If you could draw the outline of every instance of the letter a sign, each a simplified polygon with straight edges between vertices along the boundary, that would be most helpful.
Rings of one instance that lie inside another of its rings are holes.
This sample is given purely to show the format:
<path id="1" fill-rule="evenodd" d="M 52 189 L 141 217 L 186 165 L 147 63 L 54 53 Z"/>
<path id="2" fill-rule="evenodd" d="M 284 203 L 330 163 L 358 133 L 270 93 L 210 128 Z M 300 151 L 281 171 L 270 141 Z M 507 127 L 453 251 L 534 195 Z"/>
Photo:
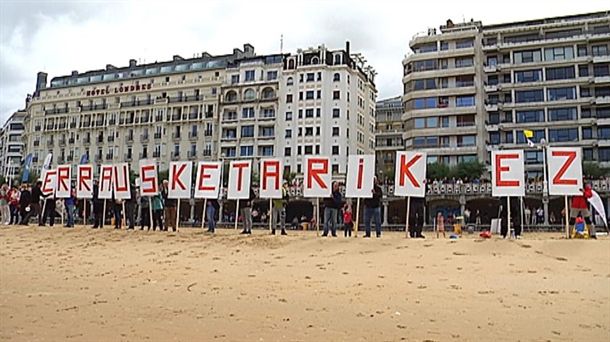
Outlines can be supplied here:
<path id="1" fill-rule="evenodd" d="M 328 157 L 307 157 L 305 160 L 305 168 L 303 194 L 304 197 L 313 198 L 328 197 L 331 193 L 331 189 L 332 175 L 330 165 L 330 161 Z"/>
<path id="2" fill-rule="evenodd" d="M 524 163 L 523 150 L 504 150 L 500 151 L 492 151 L 492 196 L 496 197 L 509 196 L 519 197 L 525 195 L 524 172 Z"/>
<path id="3" fill-rule="evenodd" d="M 398 151 L 396 156 L 395 177 L 395 188 L 394 193 L 396 196 L 411 197 L 425 197 L 426 186 L 425 183 L 427 162 L 426 153 L 424 152 L 408 151 Z"/>
<path id="4" fill-rule="evenodd" d="M 348 160 L 348 166 L 346 184 L 346 197 L 353 198 L 372 198 L 373 180 L 375 173 L 375 155 L 349 155 Z"/>
<path id="5" fill-rule="evenodd" d="M 282 198 L 282 189 L 283 169 L 281 159 L 262 159 L 260 162 L 260 185 L 259 198 L 273 198 L 278 199 Z"/>
<path id="6" fill-rule="evenodd" d="M 547 150 L 549 189 L 549 195 L 580 195 L 583 187 L 582 180 L 582 156 L 580 148 L 556 147 L 550 147 Z"/>

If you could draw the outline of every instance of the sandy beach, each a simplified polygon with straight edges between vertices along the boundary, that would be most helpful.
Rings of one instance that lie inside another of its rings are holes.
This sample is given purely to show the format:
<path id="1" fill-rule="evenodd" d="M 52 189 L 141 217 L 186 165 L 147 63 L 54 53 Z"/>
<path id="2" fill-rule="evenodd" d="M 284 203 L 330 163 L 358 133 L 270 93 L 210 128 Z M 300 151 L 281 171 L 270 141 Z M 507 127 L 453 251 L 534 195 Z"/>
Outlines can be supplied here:
<path id="1" fill-rule="evenodd" d="M 207 235 L 196 229 L 183 229 L 178 233 L 104 230 L 26 227 L 0 228 L 0 339 L 16 341 L 138 341 L 354 341 L 608 341 L 610 337 L 610 241 L 606 236 L 596 241 L 565 240 L 558 234 L 526 234 L 523 240 L 480 240 L 475 236 L 466 236 L 458 241 L 446 239 L 407 240 L 402 233 L 385 233 L 381 239 L 316 238 L 315 232 L 290 232 L 289 237 L 271 236 L 259 229 L 251 236 L 242 236 L 232 229 L 221 229 L 215 236 Z"/>

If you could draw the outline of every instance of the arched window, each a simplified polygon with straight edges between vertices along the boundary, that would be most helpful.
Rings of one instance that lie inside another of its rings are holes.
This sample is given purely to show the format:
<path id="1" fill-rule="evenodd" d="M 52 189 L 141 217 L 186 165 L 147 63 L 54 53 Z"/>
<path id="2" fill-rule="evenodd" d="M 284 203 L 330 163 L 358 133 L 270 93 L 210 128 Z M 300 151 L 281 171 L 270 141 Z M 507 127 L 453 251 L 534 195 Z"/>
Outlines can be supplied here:
<path id="1" fill-rule="evenodd" d="M 256 97 L 256 93 L 253 89 L 249 88 L 251 89 L 247 89 L 244 93 L 244 100 L 254 100 Z"/>
<path id="2" fill-rule="evenodd" d="M 288 86 L 293 85 L 293 79 L 292 77 L 288 77 L 287 82 L 287 84 Z"/>
<path id="3" fill-rule="evenodd" d="M 273 89 L 273 88 L 268 87 L 264 89 L 263 88 L 262 94 L 262 98 L 265 99 L 270 99 L 275 97 L 275 92 Z"/>
<path id="4" fill-rule="evenodd" d="M 334 65 L 338 65 L 341 64 L 341 56 L 340 54 L 336 54 L 335 56 L 334 54 Z"/>
<path id="5" fill-rule="evenodd" d="M 339 82 L 340 80 L 340 75 L 339 73 L 335 73 L 333 76 L 333 81 L 335 82 Z"/>
<path id="6" fill-rule="evenodd" d="M 311 64 L 318 64 L 319 62 L 319 61 L 318 57 L 313 57 L 311 60 Z"/>
<path id="7" fill-rule="evenodd" d="M 227 102 L 233 102 L 237 101 L 237 93 L 234 91 L 230 91 L 226 93 L 225 97 Z"/>
<path id="8" fill-rule="evenodd" d="M 290 59 L 288 63 L 288 69 L 293 69 L 295 68 L 295 64 L 294 59 Z"/>

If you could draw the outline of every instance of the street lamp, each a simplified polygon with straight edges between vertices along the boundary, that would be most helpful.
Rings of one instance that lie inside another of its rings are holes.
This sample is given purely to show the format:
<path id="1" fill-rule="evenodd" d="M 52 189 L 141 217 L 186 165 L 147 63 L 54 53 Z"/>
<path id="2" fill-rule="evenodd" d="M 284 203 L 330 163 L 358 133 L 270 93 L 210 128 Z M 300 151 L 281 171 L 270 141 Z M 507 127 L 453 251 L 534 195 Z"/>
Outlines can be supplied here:
<path id="1" fill-rule="evenodd" d="M 545 138 L 541 138 L 540 141 L 540 148 L 542 149 L 543 153 L 543 196 L 548 196 L 548 186 L 546 170 L 546 149 L 548 146 L 547 142 Z"/>

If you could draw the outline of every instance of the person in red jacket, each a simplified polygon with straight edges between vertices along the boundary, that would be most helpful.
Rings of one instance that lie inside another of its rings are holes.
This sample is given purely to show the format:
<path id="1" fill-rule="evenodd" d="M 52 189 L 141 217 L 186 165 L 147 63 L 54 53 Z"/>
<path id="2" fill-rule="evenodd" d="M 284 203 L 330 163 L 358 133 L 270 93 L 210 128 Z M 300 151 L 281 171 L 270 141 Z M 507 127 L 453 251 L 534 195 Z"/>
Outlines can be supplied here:
<path id="1" fill-rule="evenodd" d="M 575 220 L 579 215 L 583 217 L 588 225 L 592 224 L 591 223 L 591 214 L 588 207 L 588 198 L 592 197 L 592 189 L 590 184 L 585 183 L 584 188 L 585 189 L 581 189 L 582 194 L 577 196 L 573 196 L 572 199 L 570 211 L 570 224 L 574 224 Z"/>

